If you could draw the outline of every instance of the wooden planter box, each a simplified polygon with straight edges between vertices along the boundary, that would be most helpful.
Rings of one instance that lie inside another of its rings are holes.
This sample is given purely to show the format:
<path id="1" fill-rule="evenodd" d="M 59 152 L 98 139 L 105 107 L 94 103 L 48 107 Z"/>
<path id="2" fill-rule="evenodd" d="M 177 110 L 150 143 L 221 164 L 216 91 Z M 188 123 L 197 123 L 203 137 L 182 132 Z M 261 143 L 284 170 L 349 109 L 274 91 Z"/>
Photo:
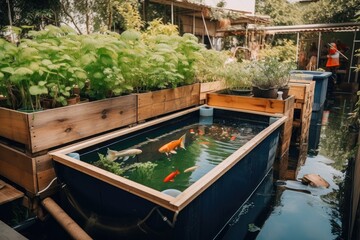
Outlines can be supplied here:
<path id="1" fill-rule="evenodd" d="M 52 164 L 52 160 L 50 156 L 46 154 L 39 156 L 30 156 L 12 147 L 10 147 L 4 144 L 0 144 L 0 175 L 10 180 L 14 183 L 27 191 L 30 197 L 34 196 L 40 191 L 46 188 L 51 181 L 51 180 L 55 178 L 55 173 Z"/>
<path id="2" fill-rule="evenodd" d="M 51 158 L 47 154 L 49 150 L 75 142 L 79 140 L 125 126 L 136 123 L 137 95 L 128 95 L 91 102 L 37 112 L 31 113 L 25 113 L 5 108 L 0 108 L 0 135 L 2 142 L 0 145 L 0 175 L 19 185 L 31 194 L 36 194 L 45 188 L 55 176 L 52 166 Z"/>
<path id="3" fill-rule="evenodd" d="M 294 95 L 295 99 L 294 110 L 293 131 L 291 141 L 292 150 L 289 155 L 289 159 L 288 172 L 287 179 L 296 179 L 297 174 L 300 166 L 304 164 L 306 160 L 308 152 L 308 147 L 309 131 L 311 119 L 315 90 L 315 82 L 307 80 L 291 80 L 289 84 L 290 89 L 288 94 Z"/>
<path id="4" fill-rule="evenodd" d="M 294 96 L 290 96 L 286 99 L 282 100 L 263 98 L 257 98 L 249 96 L 230 95 L 226 94 L 212 93 L 207 93 L 207 103 L 209 106 L 230 108 L 245 110 L 252 112 L 261 112 L 265 114 L 276 114 L 279 116 L 285 116 L 287 117 L 280 135 L 280 141 L 276 159 L 274 165 L 275 177 L 281 179 L 285 179 L 287 174 L 288 162 L 289 150 L 292 132 L 293 119 L 294 107 Z"/>
<path id="5" fill-rule="evenodd" d="M 167 89 L 151 92 L 146 93 L 138 94 L 138 98 L 137 121 L 142 121 L 165 114 L 173 112 L 197 105 L 199 104 L 200 87 L 199 83 L 190 85 L 184 86 L 172 89 Z"/>
<path id="6" fill-rule="evenodd" d="M 215 82 L 210 82 L 200 83 L 200 103 L 205 103 L 206 98 L 206 94 L 208 93 L 215 92 L 220 90 L 225 89 L 225 82 L 223 81 L 213 81 Z"/>
<path id="7" fill-rule="evenodd" d="M 80 139 L 131 124 L 136 123 L 136 95 L 124 96 L 68 106 L 31 113 L 25 113 L 4 108 L 0 108 L 0 136 L 10 140 L 24 145 L 24 149 L 30 153 L 35 153 L 53 148 Z"/>

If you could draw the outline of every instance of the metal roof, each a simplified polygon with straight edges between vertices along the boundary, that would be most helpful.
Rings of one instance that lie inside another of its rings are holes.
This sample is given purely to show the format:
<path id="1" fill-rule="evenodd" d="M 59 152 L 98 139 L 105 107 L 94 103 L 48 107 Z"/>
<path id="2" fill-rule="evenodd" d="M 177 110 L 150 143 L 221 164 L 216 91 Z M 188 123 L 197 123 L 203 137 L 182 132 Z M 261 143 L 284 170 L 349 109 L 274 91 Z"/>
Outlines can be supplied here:
<path id="1" fill-rule="evenodd" d="M 193 15 L 197 17 L 202 17 L 202 14 L 201 14 L 204 9 L 207 9 L 211 11 L 211 9 L 219 9 L 227 11 L 242 14 L 236 19 L 231 19 L 232 24 L 253 23 L 263 23 L 268 24 L 270 21 L 270 16 L 254 15 L 249 12 L 238 10 L 222 8 L 217 7 L 213 7 L 199 3 L 193 3 L 185 1 L 177 0 L 150 0 L 151 3 L 155 3 L 167 5 L 172 5 L 183 9 L 187 9 L 189 11 L 179 11 L 180 14 L 185 15 Z M 211 17 L 207 16 L 203 16 L 207 19 L 211 19 Z"/>
<path id="2" fill-rule="evenodd" d="M 316 24 L 297 25 L 287 26 L 265 26 L 253 25 L 249 24 L 246 30 L 245 26 L 237 25 L 232 26 L 227 29 L 221 30 L 219 31 L 225 32 L 229 35 L 231 34 L 235 35 L 244 33 L 246 31 L 263 31 L 269 34 L 283 34 L 303 32 L 348 32 L 359 31 L 360 27 L 360 22 L 353 22 L 349 23 L 338 23 Z"/>

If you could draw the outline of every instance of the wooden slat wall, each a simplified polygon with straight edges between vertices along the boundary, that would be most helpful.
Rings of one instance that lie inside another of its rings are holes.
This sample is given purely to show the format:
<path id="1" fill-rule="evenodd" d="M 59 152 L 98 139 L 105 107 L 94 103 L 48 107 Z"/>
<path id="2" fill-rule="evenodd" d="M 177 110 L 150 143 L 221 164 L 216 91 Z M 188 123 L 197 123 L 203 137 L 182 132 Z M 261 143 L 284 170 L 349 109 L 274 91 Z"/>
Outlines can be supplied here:
<path id="1" fill-rule="evenodd" d="M 147 119 L 165 114 L 193 106 L 198 105 L 199 101 L 200 87 L 198 83 L 196 84 L 180 87 L 173 89 L 169 89 L 151 92 L 140 94 L 138 94 L 138 121 L 142 121 Z"/>
<path id="2" fill-rule="evenodd" d="M 61 108 L 34 113 L 33 115 L 29 115 L 29 124 L 31 131 L 31 152 L 34 153 L 77 140 L 93 135 L 118 128 L 124 126 L 132 124 L 136 122 L 136 95 L 129 95 L 120 97 L 112 98 L 95 102 L 84 103 Z"/>
<path id="3" fill-rule="evenodd" d="M 242 109 L 246 110 L 262 112 L 271 113 L 278 113 L 283 114 L 286 109 L 286 101 L 274 99 L 261 98 L 257 98 L 245 96 L 230 95 L 222 94 L 211 93 L 207 95 L 207 104 L 213 106 L 225 107 L 229 108 Z"/>
<path id="4" fill-rule="evenodd" d="M 202 101 L 206 100 L 206 94 L 212 92 L 220 90 L 225 89 L 225 82 L 223 81 L 213 81 L 215 82 L 210 82 L 200 83 L 200 101 Z"/>
<path id="5" fill-rule="evenodd" d="M 30 142 L 30 132 L 28 126 L 27 118 L 27 114 L 9 109 L 4 108 L 0 108 L 0 136 L 16 141 L 23 144 L 28 145 Z"/>
<path id="6" fill-rule="evenodd" d="M 49 184 L 56 176 L 55 171 L 53 167 L 52 157 L 48 154 L 44 154 L 46 155 L 39 156 L 34 158 L 34 159 L 36 166 L 36 177 L 38 190 L 41 191 L 45 189 Z"/>
<path id="7" fill-rule="evenodd" d="M 299 170 L 300 166 L 304 164 L 306 160 L 308 152 L 308 141 L 310 124 L 311 120 L 312 108 L 315 90 L 315 82 L 307 80 L 291 80 L 289 84 L 290 87 L 289 94 L 294 95 L 295 99 L 295 104 L 294 108 L 296 111 L 300 111 L 300 116 L 298 119 L 294 119 L 293 124 L 293 133 L 291 145 L 296 148 L 297 156 L 289 156 L 289 164 L 288 168 L 287 179 L 295 179 Z"/>
<path id="8" fill-rule="evenodd" d="M 37 190 L 36 170 L 35 161 L 30 157 L 25 154 L 7 146 L 0 144 L 0 175 L 5 177 L 15 183 L 24 188 L 28 191 L 32 193 L 36 193 L 38 189 Z"/>

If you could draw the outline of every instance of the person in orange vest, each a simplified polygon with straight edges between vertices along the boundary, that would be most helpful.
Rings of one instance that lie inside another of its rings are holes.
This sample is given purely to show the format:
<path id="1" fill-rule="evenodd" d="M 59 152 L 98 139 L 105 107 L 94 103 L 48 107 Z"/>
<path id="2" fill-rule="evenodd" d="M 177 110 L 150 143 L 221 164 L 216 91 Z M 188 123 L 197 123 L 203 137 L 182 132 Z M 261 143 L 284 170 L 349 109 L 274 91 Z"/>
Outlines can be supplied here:
<path id="1" fill-rule="evenodd" d="M 336 70 L 340 65 L 339 56 L 339 52 L 335 43 L 330 43 L 329 45 L 330 47 L 328 51 L 326 66 L 326 68 L 328 68 L 331 73 L 332 71 L 332 75 L 328 80 L 328 87 L 327 94 L 330 98 L 331 97 L 335 87 L 335 85 L 337 82 L 337 77 Z"/>
<path id="2" fill-rule="evenodd" d="M 335 43 L 330 43 L 330 46 L 329 51 L 327 57 L 328 58 L 327 60 L 326 67 L 331 69 L 334 74 L 334 72 L 333 71 L 337 69 L 336 68 L 340 66 L 339 57 L 339 53 L 337 47 Z"/>

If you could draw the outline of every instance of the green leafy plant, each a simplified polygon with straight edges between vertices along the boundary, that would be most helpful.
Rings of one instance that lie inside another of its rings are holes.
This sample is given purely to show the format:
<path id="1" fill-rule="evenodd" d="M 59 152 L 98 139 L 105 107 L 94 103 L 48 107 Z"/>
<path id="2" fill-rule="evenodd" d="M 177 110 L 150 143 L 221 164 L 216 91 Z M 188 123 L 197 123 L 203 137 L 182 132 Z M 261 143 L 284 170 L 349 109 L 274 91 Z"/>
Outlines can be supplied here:
<path id="1" fill-rule="evenodd" d="M 269 89 L 274 88 L 283 87 L 287 85 L 290 79 L 290 71 L 294 69 L 294 64 L 290 62 L 284 62 L 280 61 L 276 58 L 271 57 L 267 57 L 262 60 L 256 61 L 253 62 L 251 68 L 251 77 L 253 86 L 257 87 L 261 89 Z"/>
<path id="2" fill-rule="evenodd" d="M 200 82 L 211 82 L 221 80 L 225 79 L 224 78 L 223 74 L 226 60 L 229 58 L 230 54 L 228 51 L 218 51 L 210 49 L 202 48 L 199 52 L 201 55 L 201 59 L 200 57 L 196 63 L 196 79 Z"/>
<path id="3" fill-rule="evenodd" d="M 226 87 L 231 90 L 250 90 L 252 85 L 251 76 L 251 62 L 245 61 L 243 62 L 233 62 L 225 65 L 224 72 L 224 76 Z"/>
<path id="4" fill-rule="evenodd" d="M 154 170 L 157 165 L 156 163 L 153 163 L 149 161 L 145 162 L 138 162 L 131 165 L 128 168 L 135 172 L 137 177 L 138 181 L 143 181 L 151 179 Z"/>
<path id="5" fill-rule="evenodd" d="M 111 161 L 107 160 L 106 156 L 103 156 L 105 155 L 99 153 L 98 156 L 99 156 L 99 160 L 93 163 L 93 165 L 100 168 L 115 174 L 120 176 L 124 173 L 125 169 L 122 166 L 122 164 L 114 161 Z"/>

